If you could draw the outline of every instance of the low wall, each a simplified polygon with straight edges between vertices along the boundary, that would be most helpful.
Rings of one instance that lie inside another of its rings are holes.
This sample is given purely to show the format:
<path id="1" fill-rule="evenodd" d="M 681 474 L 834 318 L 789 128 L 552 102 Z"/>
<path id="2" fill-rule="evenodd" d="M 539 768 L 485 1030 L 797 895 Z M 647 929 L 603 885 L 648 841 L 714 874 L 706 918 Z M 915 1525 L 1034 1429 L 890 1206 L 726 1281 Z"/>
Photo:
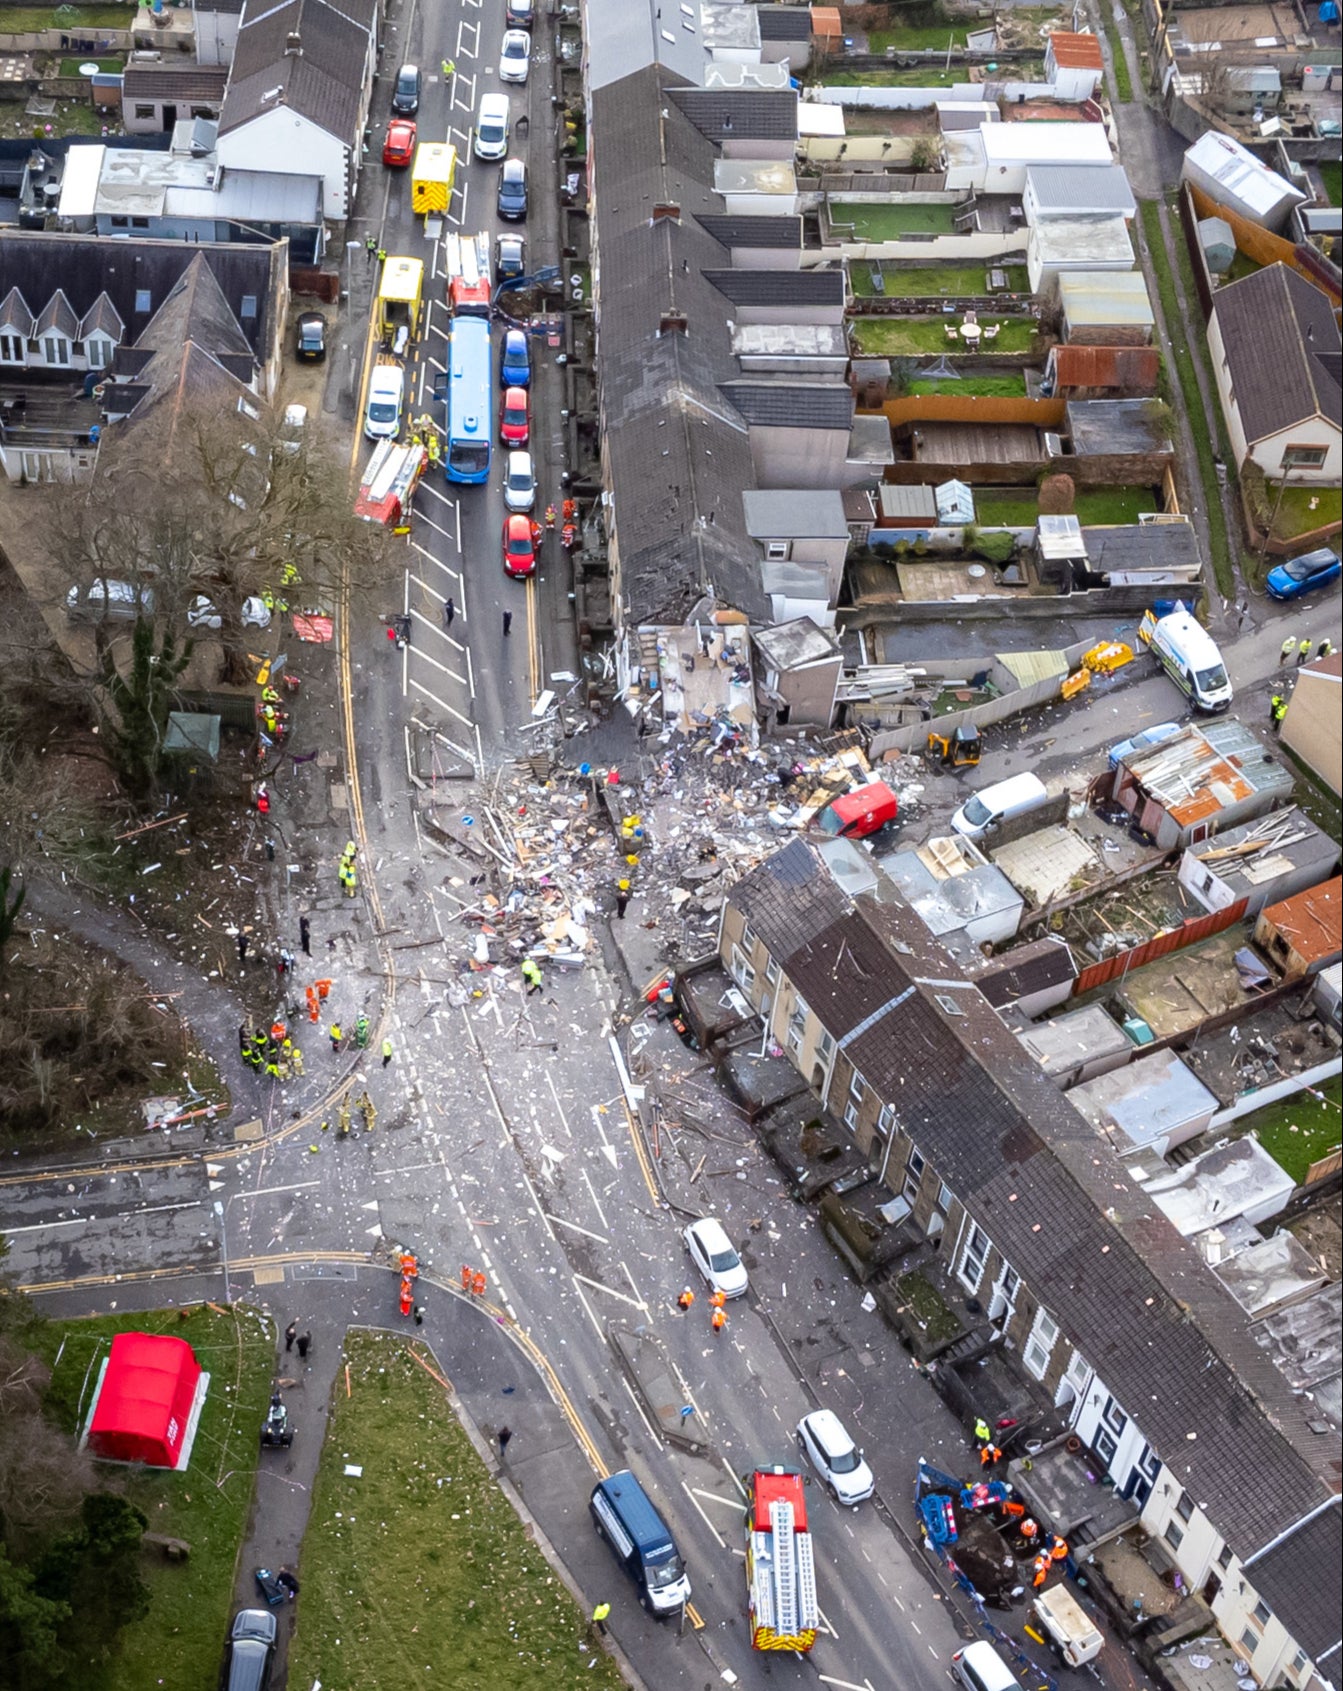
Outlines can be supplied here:
<path id="1" fill-rule="evenodd" d="M 1334 1057 L 1307 1070 L 1254 1090 L 1238 1098 L 1236 1102 L 1213 1116 L 1209 1125 L 1210 1132 L 1273 1103 L 1292 1096 L 1309 1087 L 1317 1087 L 1338 1076 L 1343 1068 L 1343 1059 Z M 1326 1169 L 1317 1179 L 1326 1176 L 1331 1170 Z"/>
<path id="2" fill-rule="evenodd" d="M 976 103 L 998 98 L 1014 103 L 1035 100 L 1053 100 L 1059 97 L 1051 84 L 1006 81 L 980 84 L 960 84 L 949 87 L 923 87 L 810 86 L 805 91 L 805 98 L 826 104 L 885 110 L 927 110 L 941 102 Z"/>
<path id="3" fill-rule="evenodd" d="M 935 394 L 888 399 L 880 409 L 894 429 L 902 425 L 929 422 L 963 423 L 984 426 L 1022 425 L 1057 432 L 1065 421 L 1066 403 L 1060 398 L 1038 398 Z"/>
<path id="4" fill-rule="evenodd" d="M 10 33 L 4 31 L 5 11 L 0 6 L 0 50 L 6 53 L 48 52 L 72 55 L 87 52 L 100 55 L 129 51 L 135 46 L 134 33 L 131 29 L 90 29 L 76 25 L 64 30 L 49 29 L 38 31 Z"/>
<path id="5" fill-rule="evenodd" d="M 935 315 L 949 318 L 973 310 L 984 316 L 1009 316 L 1032 317 L 1036 315 L 1030 294 L 986 294 L 959 296 L 923 295 L 854 295 L 849 303 L 850 314 L 857 316 L 920 316 Z M 1018 263 L 1025 256 L 1009 252 L 1000 256 L 999 263 Z M 908 280 L 909 272 L 906 267 L 902 272 L 902 280 Z"/>
<path id="6" fill-rule="evenodd" d="M 830 226 L 839 239 L 822 237 L 822 254 L 829 259 L 845 258 L 854 263 L 877 261 L 906 261 L 912 257 L 946 263 L 996 263 L 1020 248 L 1020 232 L 1014 230 L 992 231 L 974 230 L 946 233 L 910 233 L 879 242 L 866 242 L 844 235 L 845 222 L 840 217 Z"/>

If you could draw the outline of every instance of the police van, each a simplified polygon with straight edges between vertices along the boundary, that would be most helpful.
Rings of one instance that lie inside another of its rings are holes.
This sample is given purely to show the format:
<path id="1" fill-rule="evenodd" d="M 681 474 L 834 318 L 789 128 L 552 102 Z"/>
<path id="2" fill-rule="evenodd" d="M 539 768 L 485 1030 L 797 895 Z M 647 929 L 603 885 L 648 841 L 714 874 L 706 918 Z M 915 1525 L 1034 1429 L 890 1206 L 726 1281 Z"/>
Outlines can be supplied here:
<path id="1" fill-rule="evenodd" d="M 1178 605 L 1174 611 L 1158 618 L 1152 610 L 1145 613 L 1139 628 L 1139 636 L 1157 658 L 1168 675 L 1189 698 L 1196 709 L 1209 713 L 1220 714 L 1229 708 L 1232 698 L 1231 684 L 1219 649 L 1205 629 L 1183 605 Z"/>
<path id="2" fill-rule="evenodd" d="M 649 1497 L 630 1470 L 622 1470 L 601 1481 L 591 1493 L 590 1507 L 598 1533 L 608 1541 L 616 1557 L 639 1589 L 641 1601 L 656 1616 L 678 1612 L 689 1601 L 691 1589 L 675 1540 Z"/>

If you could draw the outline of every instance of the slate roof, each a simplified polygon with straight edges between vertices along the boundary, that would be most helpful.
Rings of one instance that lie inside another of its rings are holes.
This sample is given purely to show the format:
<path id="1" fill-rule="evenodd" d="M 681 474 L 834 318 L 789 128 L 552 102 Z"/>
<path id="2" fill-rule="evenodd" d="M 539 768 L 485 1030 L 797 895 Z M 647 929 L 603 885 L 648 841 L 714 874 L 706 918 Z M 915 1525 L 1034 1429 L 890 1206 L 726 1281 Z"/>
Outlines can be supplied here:
<path id="1" fill-rule="evenodd" d="M 801 251 L 802 245 L 802 221 L 800 217 L 767 215 L 758 216 L 706 213 L 696 219 L 723 248 L 781 248 Z"/>
<path id="2" fill-rule="evenodd" d="M 1192 524 L 1186 520 L 1177 522 L 1123 524 L 1101 527 L 1084 527 L 1081 532 L 1087 555 L 1088 568 L 1098 574 L 1123 570 L 1199 568 L 1201 561 L 1197 533 Z"/>
<path id="3" fill-rule="evenodd" d="M 732 140 L 771 140 L 796 141 L 798 134 L 797 93 L 791 89 L 735 89 L 690 87 L 667 89 L 667 97 L 679 107 L 702 134 L 716 143 Z"/>
<path id="4" fill-rule="evenodd" d="M 1288 266 L 1276 263 L 1216 291 L 1213 308 L 1227 362 L 1227 380 L 1234 395 L 1247 441 L 1251 444 L 1317 416 L 1330 420 L 1338 427 L 1341 405 L 1339 378 L 1340 334 L 1327 296 Z"/>
<path id="5" fill-rule="evenodd" d="M 697 221 L 699 213 L 722 210 L 710 187 L 715 149 L 664 94 L 668 72 L 652 65 L 614 84 L 592 89 L 593 121 L 604 142 L 593 211 L 602 258 L 597 370 L 612 504 L 610 513 L 627 620 L 638 623 L 682 620 L 706 592 L 758 620 L 768 620 L 757 549 L 745 531 L 740 493 L 755 482 L 746 424 L 725 404 L 719 385 L 737 373 L 721 296 L 704 281 L 704 267 L 721 259 L 721 249 Z M 683 216 L 649 221 L 655 204 L 678 204 Z M 685 330 L 664 325 L 672 312 L 684 314 Z"/>
<path id="6" fill-rule="evenodd" d="M 689 85 L 699 85 L 708 53 L 699 29 L 698 9 L 663 20 L 662 0 L 587 0 L 585 7 L 586 74 L 589 90 L 595 92 L 658 64 L 670 83 L 682 78 Z"/>
<path id="7" fill-rule="evenodd" d="M 1296 1398 L 1253 1341 L 1245 1314 L 1045 1074 L 903 902 L 851 901 L 831 878 L 812 845 L 797 840 L 738 883 L 731 895 L 800 993 L 881 1099 L 893 1103 L 902 1126 L 1094 1368 L 1236 1552 L 1247 1556 L 1323 1502 L 1339 1466 L 1333 1441 L 1312 1434 Z M 1336 1589 L 1337 1564 L 1319 1572 Z"/>
<path id="8" fill-rule="evenodd" d="M 809 43 L 811 36 L 811 23 L 809 7 L 760 4 L 757 8 L 757 17 L 761 41 L 792 41 Z"/>
<path id="9" fill-rule="evenodd" d="M 843 271 L 837 268 L 785 271 L 707 269 L 704 278 L 733 304 L 738 306 L 843 307 L 845 291 Z"/>
<path id="10" fill-rule="evenodd" d="M 371 24 L 349 14 L 372 9 L 348 0 L 287 0 L 268 9 L 256 0 L 249 0 L 238 35 L 229 82 L 219 119 L 221 137 L 281 104 L 352 147 L 357 142 Z M 286 44 L 293 33 L 299 37 L 302 51 L 287 54 Z M 279 98 L 262 99 L 278 87 L 283 90 Z"/>
<path id="11" fill-rule="evenodd" d="M 184 409 L 208 399 L 235 402 L 247 392 L 256 362 L 247 340 L 203 255 L 196 255 L 138 338 L 134 348 L 120 349 L 113 356 L 112 375 L 118 382 L 133 377 L 135 390 L 129 410 L 140 421 L 159 401 L 169 402 L 166 426 L 170 432 Z M 126 412 L 128 395 L 122 392 L 108 410 Z"/>
<path id="12" fill-rule="evenodd" d="M 161 101 L 186 101 L 199 104 L 219 105 L 223 98 L 229 74 L 226 66 L 203 66 L 179 58 L 157 62 L 128 61 L 122 75 L 123 100 Z"/>
<path id="13" fill-rule="evenodd" d="M 0 304 L 0 327 L 13 329 L 25 338 L 31 338 L 35 321 L 32 312 L 18 286 L 16 285 L 10 288 Z"/>
<path id="14" fill-rule="evenodd" d="M 843 381 L 811 382 L 792 378 L 774 379 L 741 379 L 722 384 L 720 390 L 749 425 L 849 431 L 852 425 L 855 407 L 854 396 Z"/>
<path id="15" fill-rule="evenodd" d="M 1343 1550 L 1343 1510 L 1337 1496 L 1328 1508 L 1246 1563 L 1252 1585 L 1315 1662 L 1321 1662 L 1340 1649 L 1340 1608 L 1337 1583 L 1329 1578 L 1327 1570 L 1338 1567 Z M 1313 1577 L 1316 1570 L 1322 1570 L 1322 1578 Z"/>
<path id="16" fill-rule="evenodd" d="M 1059 939 L 1047 937 L 1011 949 L 990 960 L 981 968 L 975 968 L 973 980 L 992 1007 L 1001 1009 L 1019 1000 L 1076 978 L 1077 965 L 1067 944 Z"/>
<path id="17" fill-rule="evenodd" d="M 39 338 L 50 330 L 57 330 L 67 338 L 74 341 L 78 336 L 80 317 L 73 309 L 63 290 L 57 288 L 37 316 L 33 332 L 35 337 Z"/>
<path id="18" fill-rule="evenodd" d="M 194 261 L 199 257 L 213 275 L 233 316 L 241 325 L 250 354 L 265 358 L 273 338 L 275 308 L 283 286 L 283 248 L 256 244 L 192 243 L 137 238 L 110 240 L 94 235 L 0 229 L 0 300 L 17 286 L 29 307 L 43 308 L 60 288 L 79 320 L 105 295 L 131 338 L 137 338 Z M 256 318 L 242 319 L 243 296 L 255 296 L 258 308 Z M 137 296 L 142 290 L 149 295 L 150 310 L 136 312 Z"/>
<path id="19" fill-rule="evenodd" d="M 108 296 L 104 291 L 80 320 L 78 339 L 87 339 L 100 331 L 107 337 L 115 341 L 121 339 L 125 331 L 125 325 Z"/>

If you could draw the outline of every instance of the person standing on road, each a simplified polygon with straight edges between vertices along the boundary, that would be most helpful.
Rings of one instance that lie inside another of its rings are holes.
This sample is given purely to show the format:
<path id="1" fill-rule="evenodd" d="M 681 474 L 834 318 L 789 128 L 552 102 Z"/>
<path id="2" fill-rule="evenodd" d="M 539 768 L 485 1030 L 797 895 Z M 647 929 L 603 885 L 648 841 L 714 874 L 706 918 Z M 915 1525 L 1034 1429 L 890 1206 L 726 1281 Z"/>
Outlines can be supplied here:
<path id="1" fill-rule="evenodd" d="M 454 599 L 450 596 L 444 600 L 442 615 L 445 629 L 450 629 L 453 623 L 455 615 Z"/>
<path id="2" fill-rule="evenodd" d="M 605 1623 L 611 1611 L 610 1603 L 603 1602 L 594 1607 L 591 1618 L 593 1627 L 603 1637 L 607 1636 L 607 1627 Z"/>
<path id="3" fill-rule="evenodd" d="M 513 617 L 513 612 L 510 610 L 504 610 L 502 616 L 502 630 L 504 638 L 508 638 L 510 634 Z"/>
<path id="4" fill-rule="evenodd" d="M 240 929 L 237 935 L 237 943 L 238 959 L 240 964 L 245 964 L 249 941 L 247 934 Z"/>
<path id="5" fill-rule="evenodd" d="M 543 978 L 540 970 L 534 959 L 528 958 L 521 963 L 521 971 L 526 987 L 526 995 L 530 996 L 533 992 L 543 990 Z"/>
<path id="6" fill-rule="evenodd" d="M 284 1335 L 286 1352 L 292 1352 L 295 1340 L 297 1336 L 297 1324 L 296 1320 L 292 1320 L 285 1329 Z"/>
<path id="7" fill-rule="evenodd" d="M 307 916 L 300 916 L 299 923 L 299 933 L 301 950 L 305 956 L 311 956 L 310 943 L 310 924 Z"/>
<path id="8" fill-rule="evenodd" d="M 1300 640 L 1297 647 L 1297 663 L 1298 667 L 1305 663 L 1309 658 L 1312 647 L 1312 640 L 1309 636 Z"/>
<path id="9" fill-rule="evenodd" d="M 366 238 L 365 242 L 366 254 L 368 262 L 372 263 L 378 252 L 378 243 L 375 235 L 369 234 Z"/>
<path id="10" fill-rule="evenodd" d="M 1275 733 L 1280 732 L 1282 723 L 1287 710 L 1287 701 L 1281 694 L 1275 694 L 1272 698 L 1270 704 L 1270 721 Z"/>
<path id="11" fill-rule="evenodd" d="M 1285 666 L 1289 663 L 1297 643 L 1293 637 L 1289 636 L 1283 641 L 1280 651 L 1279 665 Z"/>
<path id="12" fill-rule="evenodd" d="M 628 879 L 622 879 L 617 883 L 616 898 L 616 913 L 617 919 L 623 920 L 630 900 L 630 884 Z"/>
<path id="13" fill-rule="evenodd" d="M 328 1031 L 333 1055 L 338 1055 L 340 1051 L 343 1035 L 341 1027 L 338 1023 L 332 1023 Z"/>
<path id="14" fill-rule="evenodd" d="M 1333 649 L 1332 641 L 1326 637 L 1320 642 L 1315 654 L 1316 661 L 1327 657 L 1332 653 Z"/>
<path id="15" fill-rule="evenodd" d="M 381 1049 L 381 1054 L 382 1066 L 384 1069 L 392 1062 L 393 1050 L 392 1043 L 390 1038 L 384 1038 Z"/>
<path id="16" fill-rule="evenodd" d="M 450 59 L 445 58 L 441 63 L 441 72 L 442 76 L 445 81 L 451 81 L 455 74 L 455 62 Z"/>
<path id="17" fill-rule="evenodd" d="M 711 1327 L 716 1337 L 726 1328 L 728 1318 L 725 1310 L 721 1308 L 714 1308 L 711 1320 Z"/>
<path id="18" fill-rule="evenodd" d="M 513 1435 L 510 1427 L 504 1426 L 497 1432 L 501 1461 L 506 1455 L 507 1448 Z"/>
<path id="19" fill-rule="evenodd" d="M 297 1347 L 300 1359 L 306 1360 L 312 1341 L 311 1331 L 306 1331 L 297 1338 Z"/>
<path id="20" fill-rule="evenodd" d="M 677 1300 L 677 1307 L 683 1313 L 688 1312 L 695 1300 L 695 1293 L 688 1285 L 681 1292 Z"/>

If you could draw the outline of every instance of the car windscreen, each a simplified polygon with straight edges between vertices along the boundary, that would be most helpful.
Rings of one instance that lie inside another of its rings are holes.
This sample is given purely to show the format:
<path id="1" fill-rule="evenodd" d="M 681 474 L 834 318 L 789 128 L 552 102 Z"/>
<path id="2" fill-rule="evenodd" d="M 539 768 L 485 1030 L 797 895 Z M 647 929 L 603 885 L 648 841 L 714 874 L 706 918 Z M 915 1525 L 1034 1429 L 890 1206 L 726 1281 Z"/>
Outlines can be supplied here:
<path id="1" fill-rule="evenodd" d="M 832 1472 L 838 1474 L 846 1474 L 856 1471 L 860 1462 L 860 1457 L 855 1447 L 851 1447 L 842 1453 L 831 1453 L 828 1457 L 828 1464 Z"/>
<path id="2" fill-rule="evenodd" d="M 1293 559 L 1283 566 L 1284 572 L 1293 580 L 1299 582 L 1304 581 L 1325 568 L 1333 560 L 1328 553 L 1312 553 Z"/>
<path id="3" fill-rule="evenodd" d="M 709 1259 L 711 1268 L 717 1273 L 727 1272 L 739 1266 L 740 1260 L 736 1252 L 730 1248 L 724 1251 L 712 1253 Z"/>
<path id="4" fill-rule="evenodd" d="M 1219 664 L 1195 673 L 1195 682 L 1198 693 L 1209 696 L 1226 690 L 1229 684 L 1225 668 Z"/>
<path id="5" fill-rule="evenodd" d="M 388 423 L 394 421 L 398 414 L 398 407 L 395 402 L 375 400 L 370 402 L 368 409 L 368 420 L 379 423 Z"/>
<path id="6" fill-rule="evenodd" d="M 479 127 L 480 138 L 488 144 L 493 144 L 503 141 L 505 130 L 503 122 L 495 118 L 482 118 Z"/>
<path id="7" fill-rule="evenodd" d="M 672 1545 L 664 1551 L 654 1551 L 645 1562 L 645 1571 L 647 1584 L 650 1590 L 661 1589 L 678 1582 L 683 1574 L 683 1564 L 679 1554 Z"/>
<path id="8" fill-rule="evenodd" d="M 986 826 L 992 820 L 992 813 L 989 809 L 977 795 L 973 795 L 965 804 L 963 812 L 966 821 L 970 826 L 978 828 Z"/>

